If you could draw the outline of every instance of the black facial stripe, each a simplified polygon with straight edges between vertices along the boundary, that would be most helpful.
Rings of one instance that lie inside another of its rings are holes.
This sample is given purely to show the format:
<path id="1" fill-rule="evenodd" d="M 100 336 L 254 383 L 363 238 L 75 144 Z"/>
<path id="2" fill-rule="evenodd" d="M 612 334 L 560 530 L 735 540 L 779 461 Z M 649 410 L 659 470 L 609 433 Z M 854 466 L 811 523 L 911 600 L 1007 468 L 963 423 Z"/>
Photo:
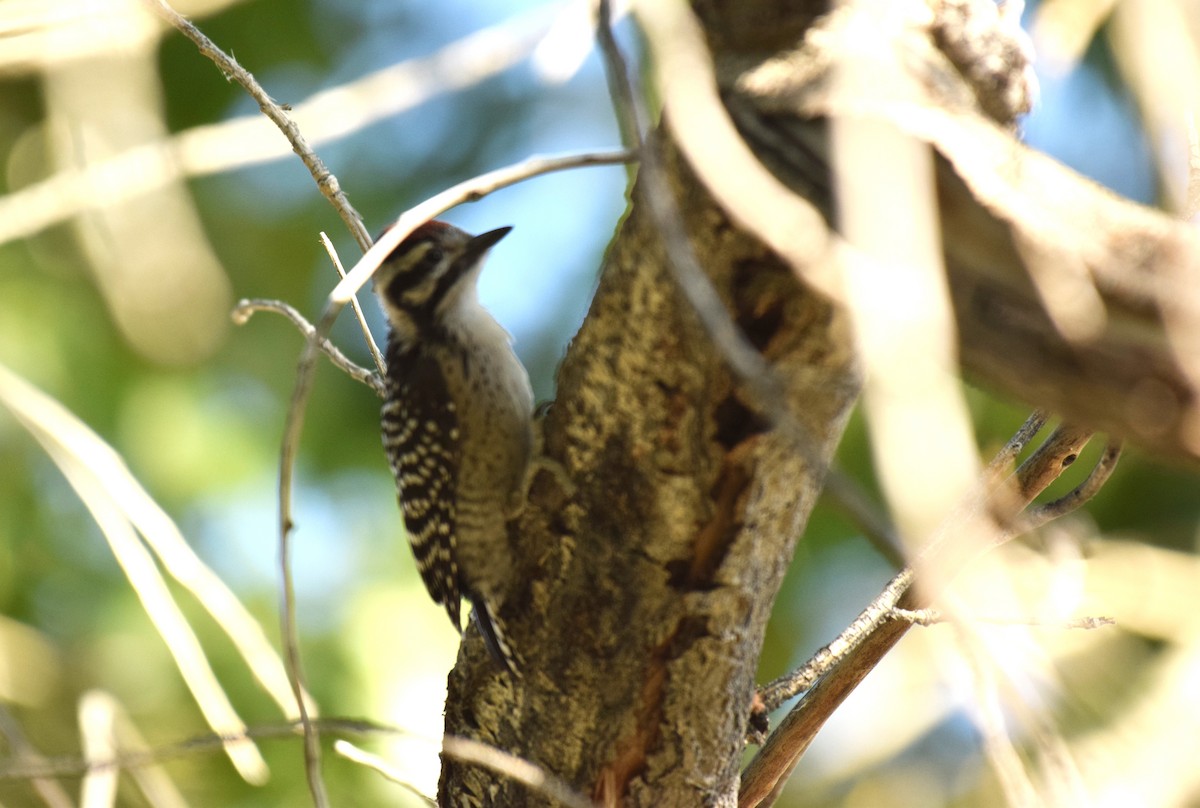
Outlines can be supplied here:
<path id="1" fill-rule="evenodd" d="M 387 287 L 386 292 L 388 300 L 394 305 L 401 308 L 407 308 L 403 299 L 405 293 L 424 281 L 436 268 L 437 264 L 442 260 L 442 252 L 437 246 L 429 246 L 418 262 L 405 270 L 396 274 Z M 402 260 L 399 248 L 390 255 L 388 261 Z"/>
<path id="2" fill-rule="evenodd" d="M 423 305 L 422 308 L 431 313 L 435 310 L 444 298 L 464 275 L 471 265 L 466 256 L 461 256 L 452 263 L 438 279 L 433 291 Z"/>
<path id="3" fill-rule="evenodd" d="M 438 279 L 425 297 L 420 300 L 405 299 L 404 294 L 412 285 L 408 280 L 408 274 L 397 277 L 387 288 L 388 299 L 395 306 L 406 313 L 417 333 L 428 334 L 437 326 L 437 309 L 446 295 L 450 293 L 457 281 L 461 280 L 465 265 L 460 261 L 448 267 Z"/>

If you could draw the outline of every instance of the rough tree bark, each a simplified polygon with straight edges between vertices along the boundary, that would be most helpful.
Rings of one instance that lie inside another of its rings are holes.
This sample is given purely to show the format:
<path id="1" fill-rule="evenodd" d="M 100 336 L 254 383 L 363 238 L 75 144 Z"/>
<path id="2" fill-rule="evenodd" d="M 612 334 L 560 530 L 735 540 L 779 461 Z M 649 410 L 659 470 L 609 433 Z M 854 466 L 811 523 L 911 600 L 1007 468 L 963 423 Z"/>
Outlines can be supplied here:
<path id="1" fill-rule="evenodd" d="M 813 466 L 757 416 L 674 285 L 658 231 L 635 184 L 629 211 L 606 256 L 595 301 L 560 370 L 557 400 L 544 422 L 545 452 L 566 474 L 542 473 L 512 534 L 525 570 L 504 615 L 528 662 L 526 676 L 514 682 L 498 674 L 472 633 L 449 680 L 445 731 L 485 742 L 533 762 L 606 805 L 733 805 L 766 620 L 859 387 L 845 314 L 825 296 L 799 283 L 792 268 L 735 223 L 697 180 L 663 127 L 651 144 L 661 154 L 693 246 L 734 319 L 785 382 L 791 412 L 818 440 Z M 1165 218 L 1123 203 L 1048 161 L 1031 157 L 1004 131 L 985 120 L 986 99 L 979 95 L 915 130 L 938 149 L 938 191 L 965 368 L 1001 390 L 1175 455 L 1200 455 L 1189 429 L 1195 390 L 1169 339 L 1165 290 L 1178 267 L 1200 266 L 1196 237 Z M 733 115 L 768 167 L 832 219 L 825 128 L 819 117 L 838 113 L 841 98 L 778 89 L 743 67 L 797 47 L 806 29 L 825 9 L 824 2 L 694 0 L 718 68 L 736 77 L 722 85 Z M 1064 337 L 1032 278 L 1041 264 L 1065 261 L 1084 268 L 1111 317 L 1085 341 Z M 544 805 L 548 800 L 494 772 L 445 758 L 439 800 L 452 805 Z M 1173 314 L 1195 323 L 1191 299 L 1178 299 Z M 1147 392 L 1135 407 L 1126 394 L 1141 383 Z M 1004 171 L 995 171 L 994 147 L 1008 155 Z M 1050 192 L 1067 200 L 1062 207 L 1044 198 Z M 755 140 L 764 130 L 783 137 Z"/>
<path id="2" fill-rule="evenodd" d="M 650 805 L 733 804 L 737 792 L 738 766 L 754 692 L 756 663 L 771 605 L 820 486 L 824 468 L 810 468 L 748 408 L 665 268 L 662 245 L 634 190 L 634 206 L 611 247 L 592 308 L 559 373 L 559 395 L 544 425 L 547 455 L 562 464 L 575 489 L 563 492 L 553 474 L 544 474 L 519 527 L 521 555 L 530 563 L 515 612 L 514 641 L 531 650 L 528 675 L 514 687 L 469 643 L 451 680 L 447 704 L 447 732 L 483 740 L 544 766 L 604 802 Z M 666 162 L 679 198 L 690 200 L 684 217 L 696 251 L 741 327 L 787 379 L 795 415 L 820 437 L 823 460 L 835 447 L 857 388 L 848 336 L 837 310 L 799 284 L 790 270 L 756 241 L 735 230 L 666 144 Z M 446 761 L 442 800 L 455 804 L 525 804 L 527 790 L 477 768 Z"/>

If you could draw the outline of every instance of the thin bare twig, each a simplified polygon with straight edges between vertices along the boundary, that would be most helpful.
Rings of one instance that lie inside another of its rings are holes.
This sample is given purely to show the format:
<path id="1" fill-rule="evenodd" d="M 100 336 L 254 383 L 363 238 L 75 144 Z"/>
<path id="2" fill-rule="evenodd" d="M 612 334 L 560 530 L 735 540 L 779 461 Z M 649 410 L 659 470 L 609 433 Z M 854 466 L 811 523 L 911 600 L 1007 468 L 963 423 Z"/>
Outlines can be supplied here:
<path id="1" fill-rule="evenodd" d="M 365 285 L 381 262 L 419 225 L 459 204 L 477 201 L 500 189 L 543 174 L 584 167 L 623 164 L 639 159 L 634 152 L 622 149 L 586 152 L 555 156 L 533 156 L 514 164 L 473 177 L 439 193 L 401 214 L 355 264 L 328 296 L 325 310 L 318 324 L 318 332 L 325 335 L 332 322 L 355 293 Z"/>
<path id="2" fill-rule="evenodd" d="M 334 744 L 334 751 L 347 759 L 374 770 L 388 780 L 404 789 L 415 796 L 429 806 L 437 808 L 437 802 L 407 780 L 390 764 L 379 756 L 368 752 L 347 741 L 339 739 Z"/>
<path id="3" fill-rule="evenodd" d="M 612 3 L 608 0 L 596 0 L 596 37 L 605 61 L 605 73 L 622 142 L 627 146 L 641 152 L 645 144 L 644 112 L 638 102 L 627 64 L 613 33 Z"/>
<path id="4" fill-rule="evenodd" d="M 597 804 L 579 794 L 565 782 L 533 763 L 473 739 L 452 736 L 448 736 L 443 741 L 442 752 L 464 762 L 479 765 L 525 785 L 535 792 L 545 795 L 571 808 L 597 808 Z"/>
<path id="5" fill-rule="evenodd" d="M 760 696 L 767 711 L 808 687 L 808 692 L 784 719 L 744 772 L 738 806 L 745 808 L 770 804 L 826 720 L 909 629 L 913 623 L 890 618 L 899 611 L 924 609 L 938 592 L 928 586 L 918 590 L 911 585 L 916 579 L 911 567 L 903 569 L 838 639 L 818 652 L 810 663 L 761 689 Z M 949 581 L 967 563 L 988 548 L 1015 536 L 1023 523 L 1016 515 L 1071 465 L 1092 433 L 1067 425 L 1060 426 L 1015 472 L 1015 493 L 998 471 L 1015 457 L 1046 418 L 1036 411 L 1002 450 L 984 474 L 984 489 L 976 494 L 980 505 L 987 504 L 998 527 L 996 540 L 983 546 L 964 546 L 956 531 L 947 529 L 920 554 L 920 562 L 936 564 L 944 570 L 941 581 Z M 1106 480 L 1117 454 L 1107 450 L 1092 475 Z M 1099 487 L 1086 481 L 1078 488 L 1094 495 Z M 1085 500 L 1068 495 L 1074 508 Z"/>
<path id="6" fill-rule="evenodd" d="M 223 51 L 187 19 L 177 12 L 164 0 L 144 0 L 154 11 L 196 45 L 200 53 L 215 63 L 228 80 L 236 81 L 255 101 L 265 116 L 279 128 L 309 171 L 321 192 L 333 206 L 353 236 L 364 251 L 370 246 L 370 238 L 360 216 L 350 203 L 337 180 L 310 146 L 295 123 L 281 106 L 271 98 L 250 72 L 240 66 L 234 58 Z"/>
<path id="7" fill-rule="evenodd" d="M 1091 499 L 1108 480 L 1115 468 L 1121 454 L 1123 445 L 1121 441 L 1110 440 L 1089 476 L 1078 486 L 1070 492 L 1056 500 L 1033 507 L 1026 512 L 1023 520 L 1026 530 L 1032 530 L 1075 510 Z"/>
<path id="8" fill-rule="evenodd" d="M 295 738 L 298 722 L 247 727 L 243 732 L 204 735 L 154 749 L 121 752 L 105 757 L 82 758 L 77 756 L 31 759 L 0 764 L 0 781 L 72 777 L 122 770 L 136 770 L 159 765 L 167 761 L 206 751 L 216 751 L 227 744 L 252 740 Z M 534 791 L 573 808 L 596 808 L 594 803 L 574 790 L 570 785 L 535 764 L 475 740 L 450 736 L 439 739 L 423 738 L 432 744 L 439 744 L 443 754 L 465 762 L 483 766 L 524 784 Z M 366 720 L 335 717 L 313 718 L 313 725 L 326 733 L 360 736 L 387 735 L 415 735 L 399 727 Z"/>
<path id="9" fill-rule="evenodd" d="M 882 624 L 888 621 L 903 596 L 910 588 L 915 576 L 911 567 L 905 567 L 886 585 L 884 589 L 858 617 L 830 643 L 820 649 L 802 666 L 760 688 L 759 693 L 764 712 L 771 712 L 796 695 L 809 689 Z"/>
<path id="10" fill-rule="evenodd" d="M 24 765 L 36 768 L 46 765 L 47 759 L 28 741 L 20 724 L 11 713 L 6 704 L 0 702 L 0 736 L 4 737 L 10 752 L 11 757 L 18 766 Z M 49 774 L 41 774 L 28 776 L 33 787 L 47 808 L 72 808 L 72 802 L 62 785 L 55 779 L 57 775 Z"/>
<path id="11" fill-rule="evenodd" d="M 256 298 L 240 300 L 232 313 L 233 319 L 239 325 L 245 324 L 254 313 L 261 311 L 275 312 L 290 320 L 306 339 L 310 339 L 315 333 L 315 328 L 293 307 L 283 301 Z M 380 375 L 356 364 L 346 356 L 330 340 L 324 339 L 319 342 L 319 348 L 330 360 L 336 366 L 352 378 L 369 387 L 381 398 L 385 395 L 385 385 Z"/>
<path id="12" fill-rule="evenodd" d="M 310 792 L 316 808 L 326 808 L 328 801 L 320 771 L 320 746 L 317 730 L 302 697 L 305 686 L 299 650 L 298 628 L 295 612 L 295 587 L 292 573 L 291 546 L 291 468 L 294 456 L 281 451 L 280 484 L 281 489 L 279 517 L 280 533 L 280 553 L 279 562 L 282 583 L 280 608 L 283 640 L 289 675 L 299 710 L 304 739 L 305 770 Z M 301 396 L 307 397 L 311 384 L 311 378 L 308 385 L 294 389 L 289 415 L 295 408 Z M 306 345 L 316 345 L 315 334 Z M 285 434 L 284 445 L 288 441 Z"/>
<path id="13" fill-rule="evenodd" d="M 372 335 L 356 293 L 350 300 L 352 308 L 376 367 L 379 377 L 383 378 L 386 374 L 386 362 Z M 340 279 L 344 279 L 346 274 L 335 247 L 325 233 L 321 231 L 320 239 Z"/>
<path id="14" fill-rule="evenodd" d="M 992 470 L 1001 469 L 1007 472 L 1020 454 L 1045 425 L 1050 418 L 1044 410 L 1035 410 L 1027 418 L 1020 428 L 1005 444 L 989 464 L 988 468 Z"/>
<path id="15" fill-rule="evenodd" d="M 1003 626 L 1021 626 L 1043 628 L 1082 630 L 1091 630 L 1116 624 L 1115 619 L 1107 616 L 1087 616 L 1062 620 L 1043 620 L 1035 618 L 970 615 L 968 619 L 973 623 L 986 623 Z M 947 616 L 940 610 L 933 608 L 914 610 L 896 608 L 891 611 L 891 617 L 924 627 L 928 627 L 957 620 L 959 618 Z"/>
<path id="16" fill-rule="evenodd" d="M 51 777 L 78 777 L 94 770 L 137 770 L 202 752 L 217 751 L 230 744 L 249 740 L 294 739 L 300 726 L 298 720 L 243 728 L 236 732 L 207 733 L 182 741 L 150 749 L 124 750 L 108 758 L 84 759 L 77 755 L 45 757 L 38 761 L 28 760 L 8 760 L 0 763 L 0 781 L 22 780 Z M 363 736 L 372 735 L 413 735 L 400 727 L 363 720 L 338 717 L 314 717 L 312 723 L 324 732 Z M 430 743 L 438 743 L 438 739 L 429 739 Z"/>

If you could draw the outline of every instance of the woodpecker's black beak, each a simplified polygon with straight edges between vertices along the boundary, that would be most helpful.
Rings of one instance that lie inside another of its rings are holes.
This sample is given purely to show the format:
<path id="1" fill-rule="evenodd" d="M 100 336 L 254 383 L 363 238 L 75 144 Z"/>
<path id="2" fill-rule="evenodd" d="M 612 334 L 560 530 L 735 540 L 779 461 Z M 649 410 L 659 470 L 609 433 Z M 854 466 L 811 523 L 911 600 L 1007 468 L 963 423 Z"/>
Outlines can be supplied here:
<path id="1" fill-rule="evenodd" d="M 465 256 L 472 262 L 479 258 L 511 231 L 513 227 L 502 227 L 473 237 L 466 245 Z"/>

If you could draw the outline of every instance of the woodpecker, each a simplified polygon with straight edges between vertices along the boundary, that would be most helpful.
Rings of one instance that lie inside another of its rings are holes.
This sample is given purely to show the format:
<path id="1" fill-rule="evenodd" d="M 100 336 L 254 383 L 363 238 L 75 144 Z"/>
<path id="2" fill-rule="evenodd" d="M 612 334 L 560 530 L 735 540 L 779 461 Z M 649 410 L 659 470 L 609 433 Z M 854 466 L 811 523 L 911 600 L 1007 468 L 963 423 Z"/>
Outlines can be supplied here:
<path id="1" fill-rule="evenodd" d="M 512 349 L 510 336 L 478 302 L 477 283 L 487 252 L 512 229 L 506 226 L 474 237 L 455 227 L 436 220 L 421 225 L 394 250 L 375 273 L 374 287 L 388 322 L 386 396 L 382 411 L 382 439 L 396 483 L 406 530 L 419 571 L 434 602 L 442 604 L 461 634 L 460 602 L 465 596 L 491 655 L 510 673 L 518 674 L 520 658 L 510 644 L 498 612 L 513 578 L 513 558 L 505 525 L 522 487 L 531 454 L 533 397 L 527 373 Z"/>

